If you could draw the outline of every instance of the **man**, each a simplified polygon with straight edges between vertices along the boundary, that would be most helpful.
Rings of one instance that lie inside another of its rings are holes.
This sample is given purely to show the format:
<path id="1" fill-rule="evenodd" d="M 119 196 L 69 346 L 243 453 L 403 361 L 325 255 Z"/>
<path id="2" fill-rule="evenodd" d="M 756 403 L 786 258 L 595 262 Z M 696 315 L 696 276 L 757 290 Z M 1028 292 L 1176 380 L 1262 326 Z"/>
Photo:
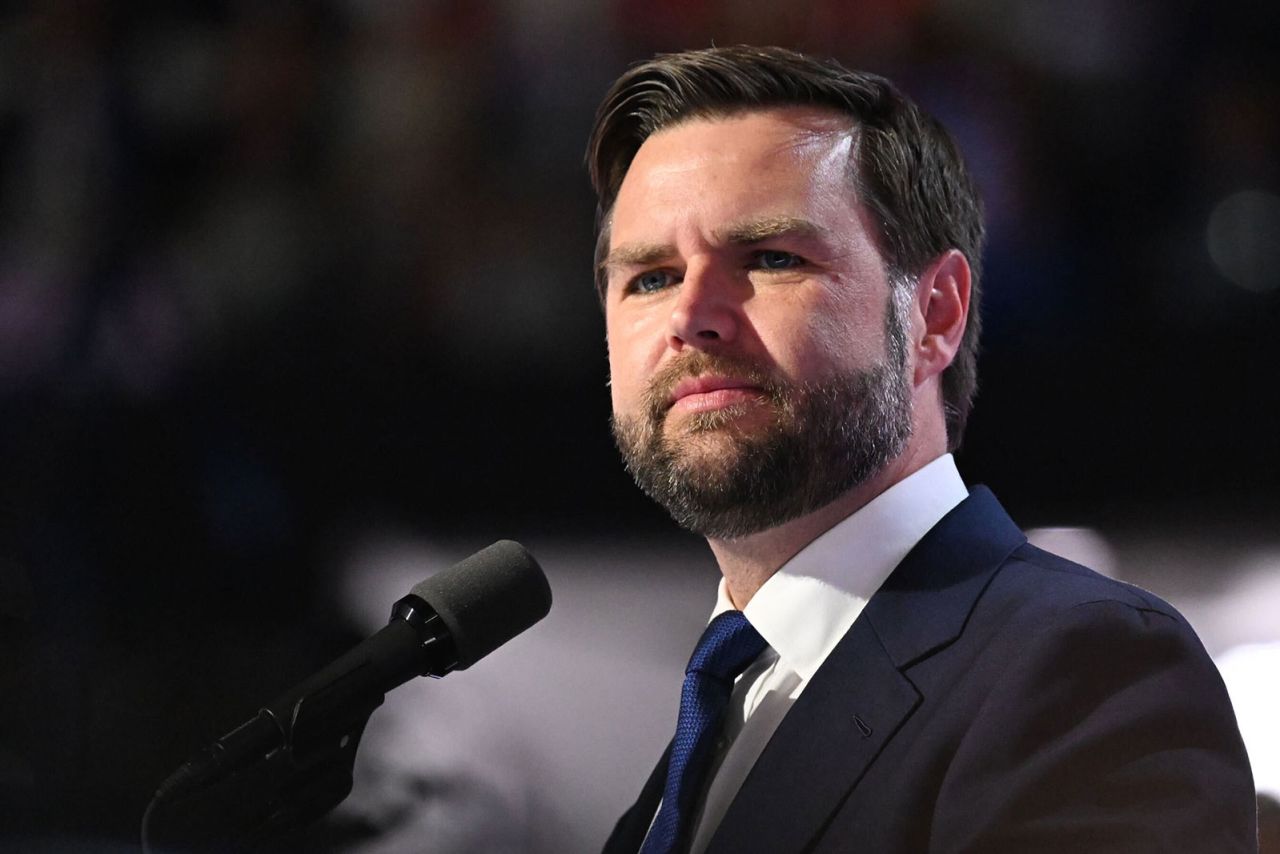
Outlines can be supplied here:
<path id="1" fill-rule="evenodd" d="M 1250 770 L 1221 681 L 1191 629 L 1167 603 L 1030 546 L 987 490 L 965 488 L 948 453 L 959 446 L 975 386 L 982 221 L 977 193 L 947 132 L 882 79 L 779 49 L 737 47 L 664 56 L 630 70 L 615 83 L 598 112 L 588 157 L 600 204 L 597 280 L 605 309 L 616 442 L 636 482 L 682 525 L 706 537 L 723 574 L 714 618 L 689 667 L 674 743 L 606 845 L 607 852 L 1246 851 L 1257 845 Z"/>

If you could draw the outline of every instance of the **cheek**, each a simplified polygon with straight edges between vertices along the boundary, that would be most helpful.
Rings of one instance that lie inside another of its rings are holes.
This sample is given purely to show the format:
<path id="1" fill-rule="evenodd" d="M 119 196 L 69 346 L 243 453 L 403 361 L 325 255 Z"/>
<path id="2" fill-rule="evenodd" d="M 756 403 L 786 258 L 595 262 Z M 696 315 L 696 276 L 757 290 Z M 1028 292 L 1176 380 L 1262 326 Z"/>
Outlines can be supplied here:
<path id="1" fill-rule="evenodd" d="M 779 360 L 789 363 L 799 375 L 812 378 L 863 368 L 882 360 L 884 351 L 883 318 L 884 304 L 850 288 L 811 296 L 803 305 L 795 306 L 792 316 L 800 319 L 779 342 L 780 350 L 775 351 Z"/>
<path id="2" fill-rule="evenodd" d="M 643 352 L 639 339 L 633 334 L 627 334 L 612 323 L 607 323 L 606 345 L 608 352 L 609 382 L 612 404 L 615 412 L 624 412 L 633 406 L 643 386 L 645 371 Z"/>
<path id="3" fill-rule="evenodd" d="M 626 372 L 618 363 L 611 349 L 609 361 L 609 386 L 612 408 L 615 413 L 624 411 L 629 392 L 627 376 Z"/>
<path id="4" fill-rule="evenodd" d="M 810 314 L 810 334 L 815 346 L 828 353 L 834 353 L 848 345 L 851 331 L 848 326 L 847 315 L 841 311 L 834 311 L 829 307 L 819 307 Z"/>

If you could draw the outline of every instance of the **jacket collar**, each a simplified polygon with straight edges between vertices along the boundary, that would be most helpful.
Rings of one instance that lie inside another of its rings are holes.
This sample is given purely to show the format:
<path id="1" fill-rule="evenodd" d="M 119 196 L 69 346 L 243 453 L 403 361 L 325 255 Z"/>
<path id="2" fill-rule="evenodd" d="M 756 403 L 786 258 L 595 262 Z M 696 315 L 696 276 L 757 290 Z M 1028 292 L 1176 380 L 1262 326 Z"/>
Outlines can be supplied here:
<path id="1" fill-rule="evenodd" d="M 956 639 L 981 592 L 1004 559 L 1027 540 L 986 486 L 972 489 L 970 497 L 941 520 L 908 555 L 869 602 L 865 615 L 895 666 L 901 669 Z"/>

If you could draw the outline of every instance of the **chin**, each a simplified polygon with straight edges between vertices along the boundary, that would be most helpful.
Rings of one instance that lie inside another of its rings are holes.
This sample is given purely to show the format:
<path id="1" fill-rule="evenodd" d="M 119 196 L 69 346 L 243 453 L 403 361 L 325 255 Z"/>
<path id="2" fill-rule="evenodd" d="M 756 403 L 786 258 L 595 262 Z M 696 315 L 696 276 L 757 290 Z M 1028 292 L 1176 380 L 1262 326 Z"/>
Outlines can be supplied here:
<path id="1" fill-rule="evenodd" d="M 665 432 L 669 440 L 685 441 L 694 436 L 717 433 L 725 433 L 742 435 L 754 426 L 763 429 L 771 427 L 776 423 L 776 414 L 751 403 L 741 403 L 730 406 L 683 415 L 673 426 L 671 416 L 668 416 Z"/>

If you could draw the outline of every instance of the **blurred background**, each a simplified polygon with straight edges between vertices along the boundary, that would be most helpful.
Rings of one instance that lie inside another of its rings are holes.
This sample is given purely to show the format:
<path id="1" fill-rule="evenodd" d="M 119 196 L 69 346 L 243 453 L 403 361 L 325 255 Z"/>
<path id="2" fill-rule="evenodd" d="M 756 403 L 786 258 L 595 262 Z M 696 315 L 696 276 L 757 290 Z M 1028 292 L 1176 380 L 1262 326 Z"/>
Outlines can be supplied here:
<path id="1" fill-rule="evenodd" d="M 594 204 L 581 159 L 596 102 L 623 68 L 658 51 L 740 42 L 785 44 L 888 75 L 954 131 L 984 190 L 989 225 L 981 392 L 958 464 L 970 483 L 987 483 L 1040 541 L 1168 598 L 1185 611 L 1229 677 L 1261 787 L 1280 794 L 1279 746 L 1261 742 L 1280 709 L 1274 686 L 1280 630 L 1280 196 L 1280 43 L 1265 3 L 1155 0 L 817 0 L 772 4 L 750 0 L 441 0 L 327 3 L 36 2 L 0 11 L 0 751 L 0 822 L 34 850 L 130 850 L 150 792 L 183 759 L 385 621 L 389 606 L 415 582 L 498 538 L 520 539 L 542 559 L 558 599 L 551 618 L 468 672 L 404 687 L 374 719 L 358 765 L 356 791 L 330 822 L 324 843 L 339 851 L 568 851 L 597 849 L 669 737 L 682 665 L 714 601 L 715 566 L 699 541 L 678 531 L 629 484 L 610 442 L 602 318 L 591 285 Z"/>

